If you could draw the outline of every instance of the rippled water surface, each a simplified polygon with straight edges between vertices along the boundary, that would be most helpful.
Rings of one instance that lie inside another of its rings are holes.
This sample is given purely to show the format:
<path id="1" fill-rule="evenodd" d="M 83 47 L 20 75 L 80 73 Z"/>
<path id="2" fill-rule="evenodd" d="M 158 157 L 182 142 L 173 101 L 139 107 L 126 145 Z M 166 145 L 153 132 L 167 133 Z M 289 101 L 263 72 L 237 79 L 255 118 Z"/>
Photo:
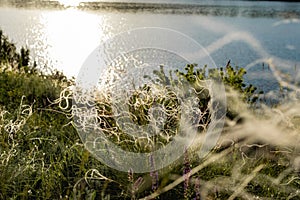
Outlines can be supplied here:
<path id="1" fill-rule="evenodd" d="M 177 0 L 175 1 L 145 1 L 141 4 L 131 3 L 139 1 L 125 1 L 132 4 L 117 4 L 111 3 L 104 6 L 100 3 L 88 4 L 82 4 L 77 8 L 70 5 L 63 7 L 42 7 L 2 5 L 0 9 L 0 28 L 19 46 L 26 46 L 30 48 L 33 58 L 40 64 L 59 69 L 69 76 L 76 76 L 83 62 L 93 49 L 102 42 L 117 34 L 134 28 L 145 27 L 160 27 L 172 29 L 181 32 L 194 39 L 206 48 L 218 67 L 223 66 L 230 60 L 232 64 L 248 68 L 248 80 L 259 85 L 267 90 L 277 87 L 276 73 L 271 73 L 273 68 L 281 73 L 285 72 L 290 74 L 291 79 L 300 79 L 299 73 L 300 69 L 300 3 L 261 2 L 235 1 L 215 1 Z M 271 69 L 267 63 L 272 63 Z M 172 2 L 172 5 L 166 4 Z"/>

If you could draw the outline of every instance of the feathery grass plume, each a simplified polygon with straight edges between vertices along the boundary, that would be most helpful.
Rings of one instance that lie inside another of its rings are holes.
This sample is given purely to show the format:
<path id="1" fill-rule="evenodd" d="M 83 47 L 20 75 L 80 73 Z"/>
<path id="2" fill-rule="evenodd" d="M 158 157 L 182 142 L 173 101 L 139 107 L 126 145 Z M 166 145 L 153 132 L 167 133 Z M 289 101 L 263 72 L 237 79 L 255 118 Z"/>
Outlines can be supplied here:
<path id="1" fill-rule="evenodd" d="M 186 174 L 182 174 L 183 165 L 176 162 L 165 169 L 159 171 L 160 178 L 158 182 L 158 171 L 152 171 L 152 177 L 144 173 L 135 181 L 131 173 L 116 171 L 97 160 L 85 147 L 75 128 L 71 125 L 72 117 L 78 108 L 71 108 L 72 92 L 64 80 L 55 75 L 48 75 L 17 67 L 20 61 L 14 48 L 6 38 L 6 51 L 1 50 L 0 97 L 0 199 L 129 199 L 133 198 L 148 199 L 183 199 Z M 271 106 L 265 105 L 262 100 L 259 107 L 250 106 L 252 99 L 259 93 L 250 86 L 244 85 L 243 70 L 232 68 L 228 66 L 221 75 L 228 83 L 226 90 L 228 106 L 226 124 L 216 146 L 210 154 L 200 160 L 196 155 L 205 135 L 205 126 L 200 132 L 184 157 L 189 158 L 189 179 L 194 189 L 190 191 L 192 197 L 204 199 L 300 199 L 300 175 L 300 111 L 299 88 L 291 87 L 286 91 L 284 100 L 279 104 Z M 155 99 L 166 112 L 172 123 L 166 122 L 158 136 L 141 138 L 127 135 L 119 129 L 110 102 L 110 93 L 101 94 L 95 102 L 97 122 L 106 135 L 108 139 L 126 150 L 134 152 L 151 152 L 154 142 L 162 142 L 155 147 L 162 148 L 171 141 L 176 133 L 176 127 L 171 126 L 181 114 L 180 105 L 175 96 L 167 87 L 161 87 L 161 92 L 154 92 L 155 87 L 135 88 L 125 107 L 130 107 L 129 115 L 135 123 L 147 124 L 151 121 L 147 114 Z M 198 108 L 208 112 L 204 121 L 211 124 L 208 106 L 210 98 L 209 91 L 199 85 L 200 81 L 208 77 L 203 69 L 194 65 L 190 65 L 184 72 L 178 72 L 178 79 L 188 80 L 203 91 Z M 158 70 L 156 78 L 171 85 L 177 81 Z M 197 177 L 201 177 L 201 196 L 198 188 Z M 24 62 L 20 65 L 26 65 L 26 52 L 23 51 Z M 133 187 L 129 190 L 128 185 L 130 181 Z M 211 77 L 216 72 L 211 70 Z M 282 86 L 288 87 L 285 81 Z M 245 97 L 251 97 L 249 102 Z"/>

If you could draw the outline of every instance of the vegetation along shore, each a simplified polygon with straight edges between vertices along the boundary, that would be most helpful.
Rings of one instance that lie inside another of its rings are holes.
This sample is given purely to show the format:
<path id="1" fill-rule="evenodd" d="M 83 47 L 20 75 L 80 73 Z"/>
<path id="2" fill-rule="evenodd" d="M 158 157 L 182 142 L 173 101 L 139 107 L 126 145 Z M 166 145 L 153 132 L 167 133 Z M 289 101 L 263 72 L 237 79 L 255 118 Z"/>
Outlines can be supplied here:
<path id="1" fill-rule="evenodd" d="M 212 97 L 204 83 L 208 78 L 224 82 L 227 100 L 225 124 L 217 144 L 208 155 L 200 159 L 196 155 L 198 141 L 183 153 L 179 160 L 166 168 L 148 173 L 122 172 L 110 168 L 96 159 L 85 147 L 78 134 L 73 122 L 72 101 L 72 89 L 76 81 L 66 78 L 60 71 L 44 72 L 30 56 L 30 51 L 25 48 L 18 49 L 1 30 L 0 33 L 0 181 L 0 199 L 295 199 L 300 199 L 300 101 L 292 90 L 285 100 L 275 105 L 265 105 L 259 88 L 245 83 L 243 76 L 247 73 L 245 69 L 228 65 L 208 72 L 203 67 L 196 64 L 188 64 L 184 71 L 174 70 L 172 79 L 162 67 L 154 73 L 158 84 L 167 84 L 188 83 L 195 89 L 198 99 L 198 105 L 204 116 L 197 124 L 199 135 L 204 134 L 211 121 L 210 101 Z M 149 124 L 148 112 L 154 102 L 161 104 L 169 118 L 160 135 L 148 138 L 156 148 L 162 148 L 171 141 L 172 137 L 177 134 L 178 122 L 181 113 L 180 103 L 171 91 L 155 96 L 152 86 L 146 85 L 133 93 L 127 105 L 135 123 L 140 124 Z M 111 106 L 108 98 L 99 98 L 95 106 L 99 115 L 98 119 L 107 138 L 124 149 L 135 152 L 150 152 L 154 147 L 150 145 L 146 146 L 138 136 L 131 137 L 122 131 L 112 116 Z M 170 136 L 169 141 L 166 136 Z"/>

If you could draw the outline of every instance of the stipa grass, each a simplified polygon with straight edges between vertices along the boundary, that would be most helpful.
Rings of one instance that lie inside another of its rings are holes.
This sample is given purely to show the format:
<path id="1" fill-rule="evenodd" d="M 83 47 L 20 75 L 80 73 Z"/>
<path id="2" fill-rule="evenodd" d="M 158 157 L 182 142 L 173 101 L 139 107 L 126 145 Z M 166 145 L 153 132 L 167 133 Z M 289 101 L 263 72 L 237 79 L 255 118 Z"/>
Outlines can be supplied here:
<path id="1" fill-rule="evenodd" d="M 266 108 L 264 110 L 265 115 L 258 116 L 247 110 L 239 110 L 243 116 L 243 123 L 235 124 L 230 120 L 221 137 L 219 144 L 211 154 L 201 161 L 197 160 L 191 163 L 192 167 L 190 179 L 193 190 L 191 196 L 197 198 L 196 189 L 197 183 L 200 179 L 200 189 L 201 199 L 299 199 L 299 155 L 299 147 L 300 131 L 297 127 L 298 122 L 291 123 L 291 119 L 297 118 L 299 111 L 299 102 L 290 102 L 274 109 Z M 162 186 L 157 192 L 141 199 L 149 199 L 166 195 L 180 189 L 186 179 L 182 175 L 166 186 Z M 274 112 L 279 113 L 270 117 L 269 114 Z"/>
<path id="2" fill-rule="evenodd" d="M 218 144 L 212 152 L 205 159 L 200 159 L 194 156 L 199 147 L 202 143 L 203 137 L 198 137 L 194 142 L 193 146 L 189 149 L 188 154 L 192 159 L 187 163 L 182 157 L 182 162 L 175 163 L 167 168 L 158 171 L 159 181 L 158 187 L 153 192 L 153 173 L 147 174 L 138 174 L 135 176 L 142 176 L 144 181 L 131 197 L 132 192 L 128 192 L 126 197 L 136 199 L 136 198 L 147 199 L 159 198 L 168 199 L 173 198 L 188 199 L 192 198 L 201 199 L 262 199 L 267 198 L 278 199 L 282 198 L 289 199 L 295 199 L 299 198 L 299 143 L 300 136 L 299 129 L 299 116 L 300 110 L 298 98 L 291 99 L 271 108 L 263 104 L 259 104 L 259 110 L 255 109 L 246 102 L 240 92 L 228 86 L 227 90 L 228 104 L 228 110 L 231 114 L 227 119 L 225 126 Z M 191 166 L 191 170 L 187 173 L 184 173 L 186 165 Z M 131 178 L 131 183 L 134 183 L 133 178 Z"/>
<path id="3" fill-rule="evenodd" d="M 206 157 L 199 159 L 196 154 L 204 138 L 199 136 L 190 148 L 186 150 L 178 161 L 161 170 L 154 170 L 150 173 L 138 174 L 133 171 L 127 172 L 121 172 L 108 167 L 94 158 L 85 148 L 72 124 L 72 89 L 64 78 L 58 74 L 43 75 L 29 67 L 23 68 L 19 64 L 21 55 L 11 48 L 14 52 L 8 55 L 4 54 L 5 59 L 1 64 L 0 82 L 1 86 L 0 133 L 0 199 L 177 199 L 300 199 L 300 176 L 300 109 L 299 94 L 295 91 L 287 95 L 287 99 L 280 104 L 271 107 L 261 104 L 256 106 L 253 101 L 260 94 L 255 92 L 253 87 L 243 87 L 243 77 L 244 71 L 227 66 L 228 74 L 224 73 L 228 87 L 226 87 L 228 113 L 225 126 L 216 146 Z M 195 74 L 200 77 L 205 77 L 204 70 L 190 65 L 189 73 L 179 73 L 186 80 L 195 81 L 194 72 L 198 70 Z M 98 111 L 100 116 L 109 117 L 108 104 L 103 104 Z M 132 113 L 148 106 L 149 101 L 143 106 L 132 107 Z M 23 49 L 23 61 L 22 65 L 27 65 L 27 53 Z M 147 122 L 146 112 L 140 118 L 143 123 Z M 142 89 L 145 101 L 148 93 Z M 129 140 L 125 140 L 127 147 L 131 147 Z M 7 57 L 14 54 L 13 58 Z"/>
<path id="4" fill-rule="evenodd" d="M 65 88 L 53 103 L 51 107 L 41 108 L 36 108 L 22 101 L 15 112 L 11 113 L 1 108 L 1 154 L 0 158 L 1 184 L 1 198 L 43 198 L 112 199 L 149 199 L 154 198 L 169 199 L 173 198 L 220 199 L 298 199 L 300 182 L 299 173 L 299 144 L 300 102 L 296 99 L 285 102 L 273 108 L 261 105 L 259 112 L 252 109 L 241 99 L 239 93 L 229 89 L 227 91 L 228 102 L 236 102 L 228 105 L 228 109 L 237 115 L 232 119 L 228 118 L 218 143 L 214 150 L 202 160 L 198 159 L 195 153 L 202 138 L 198 138 L 187 152 L 189 160 L 184 163 L 184 155 L 180 161 L 164 169 L 145 174 L 137 174 L 133 172 L 129 181 L 127 173 L 117 171 L 109 168 L 97 161 L 84 147 L 71 123 L 71 88 Z M 184 173 L 186 165 L 191 166 L 188 178 Z"/>

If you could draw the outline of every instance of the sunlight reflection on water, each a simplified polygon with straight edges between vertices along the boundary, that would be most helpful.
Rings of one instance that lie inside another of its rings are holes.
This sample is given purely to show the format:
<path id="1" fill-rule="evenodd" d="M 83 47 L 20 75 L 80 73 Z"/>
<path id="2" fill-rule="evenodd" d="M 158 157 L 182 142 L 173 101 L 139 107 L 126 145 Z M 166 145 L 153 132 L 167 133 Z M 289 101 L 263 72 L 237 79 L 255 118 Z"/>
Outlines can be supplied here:
<path id="1" fill-rule="evenodd" d="M 231 60 L 233 65 L 237 65 L 245 68 L 253 67 L 261 70 L 263 62 L 267 63 L 268 59 L 272 59 L 277 70 L 292 71 L 287 68 L 291 68 L 295 72 L 294 68 L 299 68 L 300 64 L 300 42 L 299 38 L 300 32 L 299 20 L 295 18 L 288 19 L 272 18 L 252 18 L 217 16 L 187 15 L 142 13 L 136 13 L 112 12 L 100 10 L 96 11 L 84 11 L 71 8 L 60 10 L 25 8 L 27 9 L 8 8 L 0 7 L 0 28 L 19 46 L 27 46 L 31 51 L 32 58 L 41 66 L 45 65 L 62 71 L 68 76 L 77 76 L 79 69 L 86 58 L 100 43 L 119 33 L 135 28 L 144 27 L 160 27 L 172 29 L 183 33 L 193 38 L 207 49 L 216 63 L 218 67 L 224 66 L 229 59 Z M 255 73 L 255 78 L 262 81 L 265 79 L 263 73 Z M 273 89 L 279 86 L 273 83 L 269 89 Z M 282 62 L 285 60 L 290 62 Z M 268 85 L 272 83 L 268 81 Z"/>
<path id="2" fill-rule="evenodd" d="M 48 45 L 47 49 L 47 53 L 51 55 L 48 55 L 53 58 L 57 58 L 57 62 L 55 65 L 61 70 L 69 74 L 77 74 L 79 66 L 82 64 L 90 52 L 99 44 L 101 40 L 105 39 L 104 33 L 102 29 L 106 27 L 105 17 L 100 15 L 94 15 L 73 9 L 67 9 L 69 10 L 47 12 L 43 13 L 40 19 L 40 24 L 43 24 L 44 28 L 43 33 L 39 36 L 45 38 Z"/>

